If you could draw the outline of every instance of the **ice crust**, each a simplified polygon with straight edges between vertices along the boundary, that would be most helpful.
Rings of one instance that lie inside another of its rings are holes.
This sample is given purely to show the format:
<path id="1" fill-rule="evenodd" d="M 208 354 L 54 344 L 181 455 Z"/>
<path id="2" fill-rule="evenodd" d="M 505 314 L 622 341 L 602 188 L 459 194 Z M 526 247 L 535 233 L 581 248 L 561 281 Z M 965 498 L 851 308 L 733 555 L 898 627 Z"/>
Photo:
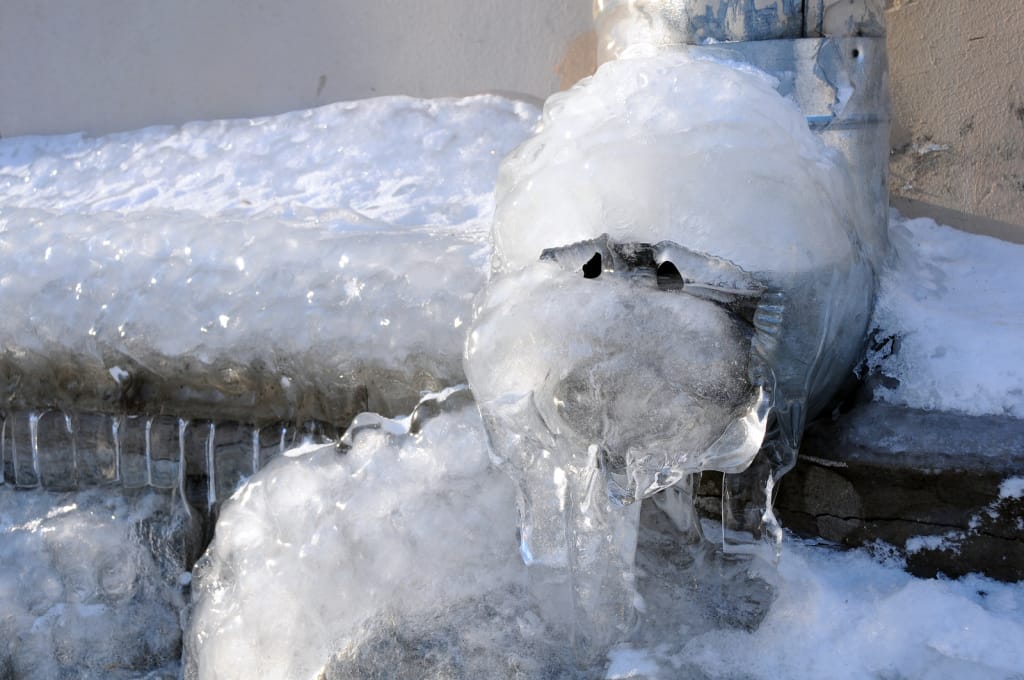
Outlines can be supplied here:
<path id="1" fill-rule="evenodd" d="M 6 320 L 1 332 L 0 397 L 9 407 L 166 412 L 256 420 L 317 419 L 342 424 L 364 408 L 393 413 L 409 410 L 422 392 L 461 380 L 459 351 L 473 293 L 482 285 L 497 163 L 537 121 L 533 107 L 496 97 L 428 101 L 397 97 L 334 105 L 262 119 L 196 123 L 93 138 L 79 136 L 0 140 L 0 311 Z"/>
<path id="2" fill-rule="evenodd" d="M 181 546 L 191 530 L 186 518 L 180 516 L 176 500 L 157 492 L 139 492 L 129 497 L 106 488 L 63 494 L 18 491 L 0 486 L 0 672 L 0 677 L 23 678 L 173 678 L 178 677 L 181 636 L 180 614 L 185 604 L 181 579 L 185 568 Z"/>

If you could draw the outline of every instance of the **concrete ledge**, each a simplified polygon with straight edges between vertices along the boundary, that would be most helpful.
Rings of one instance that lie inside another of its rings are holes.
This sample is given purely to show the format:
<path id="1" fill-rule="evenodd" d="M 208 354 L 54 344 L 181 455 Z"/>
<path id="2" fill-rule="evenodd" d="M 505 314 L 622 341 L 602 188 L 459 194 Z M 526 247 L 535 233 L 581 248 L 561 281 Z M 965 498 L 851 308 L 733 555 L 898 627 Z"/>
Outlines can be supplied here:
<path id="1" fill-rule="evenodd" d="M 909 572 L 928 577 L 942 573 L 953 577 L 976 571 L 1000 580 L 1024 580 L 1024 498 L 1000 497 L 1000 487 L 1007 478 L 1024 473 L 1024 420 L 996 416 L 980 417 L 922 411 L 869 402 L 832 421 L 814 423 L 807 431 L 798 466 L 783 479 L 775 507 L 785 526 L 799 534 L 819 536 L 852 547 L 883 540 L 905 554 Z"/>

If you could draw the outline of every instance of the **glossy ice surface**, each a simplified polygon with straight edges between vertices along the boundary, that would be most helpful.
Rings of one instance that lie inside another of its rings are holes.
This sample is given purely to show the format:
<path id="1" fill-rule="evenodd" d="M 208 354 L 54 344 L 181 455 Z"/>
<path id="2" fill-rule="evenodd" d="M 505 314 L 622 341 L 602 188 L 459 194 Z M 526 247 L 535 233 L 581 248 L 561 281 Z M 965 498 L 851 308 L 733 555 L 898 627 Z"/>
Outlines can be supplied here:
<path id="1" fill-rule="evenodd" d="M 498 185 L 491 281 L 478 301 L 466 354 L 466 373 L 482 410 L 494 451 L 519 485 L 522 523 L 521 548 L 525 560 L 563 580 L 576 602 L 576 650 L 586 658 L 627 634 L 632 624 L 633 562 L 639 500 L 681 482 L 687 496 L 690 475 L 709 469 L 729 473 L 729 494 L 754 497 L 752 502 L 722 502 L 725 526 L 782 538 L 771 509 L 772 486 L 794 461 L 805 419 L 848 379 L 861 355 L 874 296 L 875 270 L 860 234 L 871 227 L 856 200 L 845 163 L 812 133 L 798 108 L 775 91 L 771 78 L 750 68 L 670 52 L 606 62 L 594 77 L 547 101 L 541 130 L 503 162 Z M 687 498 L 678 505 L 680 522 L 700 534 Z M 759 462 L 748 470 L 765 443 Z"/>

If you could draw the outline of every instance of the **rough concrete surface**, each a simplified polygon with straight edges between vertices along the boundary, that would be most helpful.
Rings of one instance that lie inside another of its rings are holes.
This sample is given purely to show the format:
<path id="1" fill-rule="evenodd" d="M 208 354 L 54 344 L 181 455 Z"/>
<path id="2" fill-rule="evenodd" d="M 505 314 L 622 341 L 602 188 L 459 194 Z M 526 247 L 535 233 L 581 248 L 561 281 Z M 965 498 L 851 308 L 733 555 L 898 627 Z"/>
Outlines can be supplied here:
<path id="1" fill-rule="evenodd" d="M 1005 581 L 1024 580 L 1024 498 L 1000 498 L 1000 485 L 1008 478 L 1024 474 L 1024 420 L 1000 416 L 966 416 L 953 413 L 927 412 L 874 402 L 863 404 L 836 419 L 824 419 L 808 428 L 797 467 L 781 481 L 776 507 L 785 525 L 800 534 L 822 537 L 852 547 L 883 541 L 903 552 L 910 572 L 924 577 L 943 573 L 951 577 L 977 571 Z"/>
<path id="2" fill-rule="evenodd" d="M 893 0 L 887 13 L 893 122 L 890 188 L 893 196 L 1019 225 L 1019 234 L 1024 234 L 1024 29 L 1024 5 L 1017 0 Z"/>

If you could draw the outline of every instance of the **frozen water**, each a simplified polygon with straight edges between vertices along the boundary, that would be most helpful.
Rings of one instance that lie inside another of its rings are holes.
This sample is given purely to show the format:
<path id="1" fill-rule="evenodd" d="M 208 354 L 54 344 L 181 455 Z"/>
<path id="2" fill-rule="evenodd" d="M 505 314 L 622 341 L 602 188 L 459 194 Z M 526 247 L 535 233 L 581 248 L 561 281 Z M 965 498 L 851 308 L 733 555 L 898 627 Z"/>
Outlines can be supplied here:
<path id="1" fill-rule="evenodd" d="M 187 637 L 189 677 L 196 678 L 387 678 L 574 678 L 563 629 L 542 618 L 546 609 L 526 589 L 528 577 L 516 551 L 512 483 L 488 463 L 483 425 L 471 404 L 455 401 L 413 430 L 413 419 L 368 419 L 348 437 L 352 448 L 343 456 L 332 447 L 285 456 L 258 474 L 225 508 L 213 548 L 196 571 L 194 617 Z M 901 563 L 788 538 L 777 569 L 683 550 L 677 530 L 662 511 L 645 504 L 639 533 L 637 587 L 644 605 L 640 628 L 593 668 L 592 676 L 612 678 L 861 678 L 868 677 L 1015 678 L 1024 670 L 1024 655 L 1016 641 L 1024 632 L 1024 586 L 969 576 L 955 581 L 917 579 L 903 572 Z"/>
<path id="2" fill-rule="evenodd" d="M 345 439 L 351 445 L 343 455 L 333 446 L 289 454 L 274 461 L 246 484 L 223 509 L 213 544 L 196 569 L 196 602 L 189 634 L 188 677 L 311 678 L 337 654 L 330 677 L 387 677 L 393 654 L 421 662 L 431 642 L 457 630 L 461 641 L 433 651 L 440 664 L 458 663 L 457 644 L 467 645 L 465 662 L 473 669 L 472 646 L 490 654 L 504 653 L 511 647 L 544 647 L 545 622 L 519 605 L 524 576 L 515 551 L 514 501 L 510 481 L 490 464 L 477 411 L 465 391 L 448 397 L 447 409 L 410 434 L 411 420 L 395 421 L 369 416 L 356 423 Z M 342 659 L 376 674 L 342 672 Z M 466 670 L 462 677 L 486 677 Z M 493 620 L 477 621 L 483 611 Z"/>
<path id="3" fill-rule="evenodd" d="M 107 488 L 73 493 L 24 492 L 0 486 L 0 677 L 9 678 L 172 678 L 177 677 L 181 635 L 179 615 L 185 602 L 180 579 L 184 571 L 182 543 L 195 540 L 194 527 L 181 512 L 180 505 L 168 495 L 149 491 L 127 496 Z"/>
<path id="4" fill-rule="evenodd" d="M 485 230 L 492 216 L 492 192 L 499 160 L 535 125 L 536 111 L 530 106 L 495 97 L 428 101 L 397 97 L 337 105 L 261 119 L 196 123 L 93 138 L 76 136 L 0 140 L 0 312 L 6 320 L 0 333 L 0 403 L 10 408 L 57 407 L 72 410 L 135 410 L 264 422 L 282 419 L 345 422 L 364 408 L 393 413 L 409 410 L 422 392 L 462 380 L 460 349 L 473 293 L 482 285 L 488 251 Z"/>
<path id="5" fill-rule="evenodd" d="M 605 233 L 619 241 L 657 242 L 687 236 L 686 248 L 724 258 L 750 272 L 788 273 L 816 270 L 827 264 L 846 264 L 859 229 L 860 208 L 851 202 L 844 169 L 812 132 L 794 102 L 777 95 L 773 78 L 748 66 L 721 63 L 677 53 L 665 53 L 655 57 L 624 59 L 603 65 L 595 76 L 546 101 L 541 132 L 520 146 L 500 168 L 494 234 L 494 269 L 502 273 L 534 264 L 543 249 L 588 240 Z"/>
<path id="6" fill-rule="evenodd" d="M 634 604 L 633 554 L 640 500 L 708 469 L 730 473 L 723 515 L 727 528 L 781 538 L 770 504 L 773 484 L 794 462 L 805 420 L 847 379 L 862 352 L 873 297 L 874 265 L 860 235 L 872 227 L 854 198 L 847 166 L 812 133 L 798 107 L 775 92 L 773 80 L 753 69 L 671 53 L 605 63 L 593 78 L 547 100 L 541 130 L 503 162 L 498 186 L 491 279 L 478 301 L 466 354 L 466 374 L 479 402 L 494 451 L 517 482 L 521 507 L 521 551 L 528 564 L 574 593 L 576 650 L 584 657 L 599 655 L 607 645 L 630 634 Z M 700 535 L 688 497 L 673 504 L 678 522 Z M 752 467 L 772 422 L 777 431 Z"/>
<path id="7" fill-rule="evenodd" d="M 883 270 L 873 325 L 878 328 L 879 349 L 869 355 L 869 366 L 896 380 L 876 387 L 876 397 L 888 402 L 916 408 L 955 411 L 974 415 L 997 414 L 1024 417 L 1024 360 L 1019 349 L 1024 332 L 1024 315 L 1020 314 L 1019 291 L 1024 289 L 1024 246 L 958 231 L 925 218 L 905 219 L 893 211 L 890 222 L 890 238 L 896 255 L 891 266 Z M 893 337 L 898 345 L 895 350 L 885 340 Z"/>

